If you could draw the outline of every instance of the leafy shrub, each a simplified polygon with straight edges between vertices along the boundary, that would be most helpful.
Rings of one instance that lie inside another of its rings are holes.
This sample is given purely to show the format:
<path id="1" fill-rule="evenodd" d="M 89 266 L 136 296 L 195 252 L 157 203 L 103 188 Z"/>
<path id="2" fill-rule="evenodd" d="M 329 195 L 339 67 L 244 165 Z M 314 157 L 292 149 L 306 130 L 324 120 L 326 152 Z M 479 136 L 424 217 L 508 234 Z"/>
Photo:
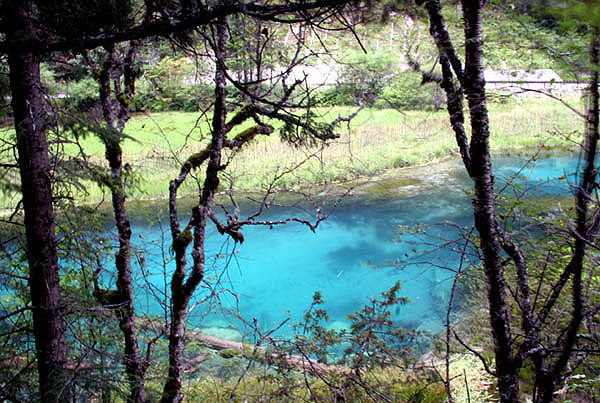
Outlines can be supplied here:
<path id="1" fill-rule="evenodd" d="M 361 53 L 349 56 L 340 74 L 340 81 L 334 86 L 320 91 L 319 103 L 324 106 L 357 105 L 361 103 L 366 106 L 380 108 L 391 108 L 403 110 L 420 110 L 439 109 L 444 103 L 443 93 L 435 83 L 428 83 L 422 86 L 420 74 L 410 71 L 404 71 L 388 54 L 365 55 Z"/>
<path id="2" fill-rule="evenodd" d="M 149 111 L 153 112 L 172 111 L 176 111 L 194 112 L 207 107 L 211 102 L 213 95 L 213 88 L 205 84 L 190 84 L 190 85 L 174 88 L 162 89 L 162 91 L 156 91 L 151 88 L 146 87 L 139 91 L 137 96 L 136 96 L 133 109 L 137 111 Z"/>
<path id="3" fill-rule="evenodd" d="M 340 74 L 340 81 L 335 87 L 328 90 L 323 94 L 324 102 L 330 105 L 355 105 L 362 104 L 366 106 L 373 106 L 381 91 L 398 70 L 390 54 L 384 54 L 366 55 L 362 53 L 353 53 L 344 59 L 344 66 Z"/>
<path id="4" fill-rule="evenodd" d="M 148 67 L 144 75 L 144 79 L 138 83 L 137 94 L 134 109 L 154 112 L 175 110 L 189 112 L 196 111 L 210 105 L 212 97 L 212 86 L 197 79 L 198 75 L 203 76 L 207 72 L 198 70 L 203 67 L 193 63 L 186 57 L 174 58 L 176 57 L 165 56 L 157 64 Z"/>
<path id="5" fill-rule="evenodd" d="M 437 110 L 444 104 L 444 97 L 438 85 L 434 83 L 421 84 L 421 77 L 418 73 L 410 71 L 406 71 L 401 73 L 387 86 L 383 88 L 379 97 L 375 104 L 375 107 L 382 108 L 391 108 L 403 110 L 426 110 L 433 109 Z"/>
<path id="6" fill-rule="evenodd" d="M 98 97 L 98 84 L 93 78 L 89 77 L 76 81 L 57 83 L 55 91 L 57 96 L 60 96 L 61 102 L 65 108 L 81 112 L 88 113 L 94 116 L 101 116 L 101 109 Z"/>

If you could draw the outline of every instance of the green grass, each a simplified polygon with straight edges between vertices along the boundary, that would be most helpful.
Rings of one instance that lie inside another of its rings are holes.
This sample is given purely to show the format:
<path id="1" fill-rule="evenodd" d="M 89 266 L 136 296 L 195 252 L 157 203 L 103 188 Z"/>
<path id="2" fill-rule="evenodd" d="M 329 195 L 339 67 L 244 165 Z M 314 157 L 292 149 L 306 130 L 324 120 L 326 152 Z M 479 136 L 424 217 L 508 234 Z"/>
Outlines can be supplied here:
<path id="1" fill-rule="evenodd" d="M 225 160 L 230 162 L 222 184 L 227 187 L 232 180 L 236 189 L 259 190 L 268 185 L 276 174 L 300 164 L 298 168 L 278 181 L 278 186 L 293 188 L 354 179 L 365 176 L 381 174 L 387 170 L 430 163 L 459 153 L 445 111 L 427 112 L 384 110 L 363 110 L 349 125 L 339 129 L 340 138 L 326 145 L 310 148 L 293 146 L 281 141 L 276 131 L 271 137 L 261 136 L 245 147 L 235 156 L 228 154 Z M 125 132 L 130 138 L 123 142 L 124 161 L 132 166 L 140 179 L 138 188 L 130 191 L 131 198 L 165 198 L 168 193 L 168 182 L 177 175 L 180 165 L 190 155 L 203 149 L 209 138 L 207 119 L 199 119 L 199 113 L 166 112 L 135 116 L 128 122 Z M 552 149 L 576 149 L 583 121 L 559 103 L 544 98 L 524 97 L 504 104 L 490 103 L 491 148 L 494 153 L 513 153 L 530 151 L 544 144 Z M 104 164 L 104 150 L 100 141 L 94 138 L 87 138 L 81 141 L 83 148 L 93 162 Z M 103 196 L 100 188 L 90 185 L 87 194 L 79 193 L 78 200 L 82 202 L 98 201 Z M 350 113 L 352 108 L 321 109 L 325 120 L 331 120 L 338 116 Z M 181 195 L 197 192 L 197 184 L 190 180 L 181 190 Z M 5 195 L 3 206 L 14 204 L 14 200 Z M 195 176 L 201 181 L 203 168 Z"/>

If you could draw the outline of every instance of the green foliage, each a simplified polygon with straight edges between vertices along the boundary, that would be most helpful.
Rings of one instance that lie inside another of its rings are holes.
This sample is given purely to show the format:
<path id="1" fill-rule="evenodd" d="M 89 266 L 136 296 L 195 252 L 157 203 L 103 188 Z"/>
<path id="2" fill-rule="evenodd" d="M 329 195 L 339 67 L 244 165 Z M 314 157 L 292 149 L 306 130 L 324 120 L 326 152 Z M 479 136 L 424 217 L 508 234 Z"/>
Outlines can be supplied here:
<path id="1" fill-rule="evenodd" d="M 373 106 L 382 90 L 396 73 L 398 68 L 390 54 L 377 53 L 375 54 L 366 54 L 358 52 L 349 54 L 344 60 L 344 64 L 340 74 L 339 83 L 331 90 L 323 95 L 323 103 L 329 105 L 358 105 Z"/>
<path id="2" fill-rule="evenodd" d="M 232 23 L 229 28 L 229 39 L 227 52 L 229 56 L 228 67 L 232 73 L 238 77 L 243 77 L 242 82 L 247 81 L 251 81 L 257 78 L 257 66 L 258 58 L 260 58 L 260 67 L 264 69 L 270 69 L 287 64 L 287 57 L 286 53 L 291 52 L 293 55 L 293 46 L 290 46 L 291 50 L 281 46 L 281 41 L 284 39 L 279 31 L 287 32 L 287 29 L 282 29 L 282 27 L 269 22 L 249 19 L 246 16 L 238 15 L 233 17 Z"/>
<path id="3" fill-rule="evenodd" d="M 134 0 L 110 0 L 112 1 L 98 0 L 75 1 L 69 0 L 59 0 L 50 2 L 38 2 L 37 7 L 39 12 L 40 22 L 59 34 L 66 37 L 73 37 L 77 38 L 83 35 L 90 35 L 119 30 L 131 23 L 134 4 Z"/>
<path id="4" fill-rule="evenodd" d="M 536 15 L 542 18 L 555 18 L 558 22 L 558 26 L 562 33 L 575 30 L 579 33 L 585 33 L 590 26 L 600 27 L 600 7 L 596 1 L 586 0 L 564 0 L 560 1 L 554 0 L 544 0 L 539 2 L 535 9 Z"/>
<path id="5" fill-rule="evenodd" d="M 343 400 L 347 401 L 376 402 L 384 400 L 408 402 L 444 402 L 446 397 L 443 385 L 437 381 L 436 373 L 427 369 L 406 369 L 405 350 L 398 342 L 413 345 L 414 338 L 404 339 L 409 333 L 391 322 L 389 313 L 396 305 L 408 302 L 398 295 L 401 287 L 398 283 L 352 315 L 350 324 L 346 327 L 328 323 L 328 315 L 324 307 L 324 300 L 319 292 L 314 293 L 312 306 L 305 312 L 304 321 L 296 326 L 299 332 L 292 341 L 281 341 L 276 350 L 282 353 L 311 358 L 327 364 L 335 362 L 338 366 L 317 376 L 294 369 L 283 360 L 275 360 L 268 366 L 249 365 L 250 371 L 243 374 L 244 360 L 239 354 L 226 352 L 226 362 L 216 356 L 210 367 L 210 375 L 191 379 L 186 394 L 187 398 L 194 401 L 209 401 L 214 402 L 233 401 L 237 402 L 250 401 L 262 402 L 273 401 L 291 402 L 298 401 L 330 401 Z"/>
<path id="6" fill-rule="evenodd" d="M 67 82 L 58 87 L 56 93 L 62 93 L 64 96 L 62 102 L 65 108 L 82 112 L 87 112 L 96 116 L 101 116 L 101 111 L 98 99 L 98 86 L 97 81 L 89 77 L 77 81 Z"/>
<path id="7" fill-rule="evenodd" d="M 325 402 L 335 401 L 341 398 L 324 381 L 318 378 L 299 373 L 290 373 L 283 376 L 266 368 L 254 370 L 243 378 L 235 390 L 235 379 L 226 379 L 215 377 L 201 377 L 192 380 L 185 391 L 185 396 L 191 401 L 202 401 L 219 403 L 230 402 L 295 402 L 302 401 Z M 414 376 L 409 376 L 399 373 L 378 373 L 377 376 L 385 380 L 389 388 L 381 391 L 383 395 L 398 402 L 425 403 L 440 403 L 445 401 L 446 396 L 443 386 L 439 383 L 431 382 L 431 374 L 424 371 L 412 371 Z M 381 401 L 376 393 L 368 392 L 355 385 L 344 392 L 346 401 L 375 403 Z"/>
<path id="8" fill-rule="evenodd" d="M 214 88 L 205 84 L 192 84 L 177 88 L 163 88 L 159 90 L 155 90 L 150 87 L 142 87 L 135 98 L 132 107 L 134 111 L 156 112 L 173 111 L 196 112 L 204 109 L 211 104 L 212 97 L 214 96 Z"/>
<path id="9" fill-rule="evenodd" d="M 398 65 L 397 60 L 387 53 L 366 54 L 362 53 L 351 53 L 347 58 L 347 64 L 343 65 L 338 83 L 332 87 L 320 91 L 319 104 L 324 105 L 362 105 L 381 109 L 390 108 L 401 110 L 418 110 L 439 109 L 445 100 L 439 87 L 433 83 L 422 84 L 421 75 Z"/>
<path id="10" fill-rule="evenodd" d="M 517 68 L 529 70 L 541 68 L 550 68 L 557 72 L 565 80 L 581 80 L 582 66 L 587 64 L 587 51 L 589 27 L 599 21 L 599 8 L 595 1 L 577 0 L 536 0 L 524 2 L 518 2 L 503 0 L 495 0 L 489 10 L 495 15 L 487 15 L 484 30 L 486 36 L 484 47 L 486 63 L 508 70 Z"/>
<path id="11" fill-rule="evenodd" d="M 77 66 L 82 66 L 83 62 L 78 58 L 68 58 L 64 57 L 55 63 L 48 62 L 41 65 L 41 74 L 42 82 L 46 90 L 56 104 L 68 111 L 75 111 L 78 113 L 87 113 L 93 116 L 101 117 L 102 113 L 98 95 L 99 90 L 97 81 L 91 76 L 91 72 L 85 67 L 77 68 Z"/>
<path id="12" fill-rule="evenodd" d="M 369 367 L 376 365 L 384 365 L 391 360 L 396 361 L 409 357 L 412 348 L 416 347 L 418 335 L 413 329 L 404 329 L 392 320 L 390 311 L 398 306 L 409 303 L 408 298 L 398 296 L 402 284 L 398 282 L 387 291 L 381 294 L 381 299 L 371 299 L 361 310 L 349 315 L 348 318 L 351 322 L 349 338 L 345 342 L 351 344 L 344 350 L 345 356 L 342 362 L 348 361 L 352 368 Z"/>
<path id="13" fill-rule="evenodd" d="M 382 293 L 379 298 L 373 298 L 359 310 L 347 316 L 349 321 L 347 328 L 341 324 L 327 325 L 329 318 L 324 306 L 325 302 L 319 292 L 314 293 L 312 305 L 304 315 L 304 322 L 297 325 L 297 334 L 293 343 L 294 349 L 299 351 L 301 355 L 312 357 L 323 363 L 334 363 L 347 366 L 353 370 L 373 369 L 391 363 L 399 364 L 402 362 L 407 363 L 415 357 L 411 355 L 411 349 L 415 347 L 420 335 L 411 329 L 404 329 L 392 320 L 391 313 L 397 306 L 408 303 L 407 299 L 399 296 L 401 283 L 399 281 L 387 291 Z"/>
<path id="14" fill-rule="evenodd" d="M 175 55 L 163 57 L 158 63 L 147 67 L 142 84 L 138 88 L 133 107 L 136 111 L 150 111 L 154 112 L 178 110 L 189 112 L 193 112 L 204 109 L 211 104 L 214 93 L 213 87 L 197 80 L 199 76 L 205 78 L 206 71 L 202 65 L 193 64 L 189 58 Z"/>
<path id="15" fill-rule="evenodd" d="M 392 108 L 400 110 L 439 110 L 444 104 L 445 98 L 437 84 L 433 83 L 428 83 L 422 84 L 421 76 L 417 73 L 408 70 L 401 73 L 388 85 L 383 88 L 378 99 L 375 103 L 374 107 L 385 108 Z"/>

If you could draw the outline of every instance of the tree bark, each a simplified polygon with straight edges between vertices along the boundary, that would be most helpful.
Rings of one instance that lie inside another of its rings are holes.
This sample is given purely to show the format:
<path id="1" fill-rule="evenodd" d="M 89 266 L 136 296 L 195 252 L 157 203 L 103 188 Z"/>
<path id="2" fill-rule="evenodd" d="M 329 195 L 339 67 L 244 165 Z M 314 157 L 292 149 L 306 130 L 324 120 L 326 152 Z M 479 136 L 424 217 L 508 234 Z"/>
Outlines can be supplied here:
<path id="1" fill-rule="evenodd" d="M 14 121 L 17 138 L 18 159 L 21 179 L 29 271 L 29 282 L 33 311 L 33 323 L 37 357 L 41 401 L 54 402 L 68 400 L 67 375 L 65 371 L 66 351 L 64 336 L 64 328 L 61 315 L 61 297 L 59 283 L 59 270 L 56 248 L 55 221 L 52 201 L 51 168 L 49 163 L 45 116 L 41 91 L 40 64 L 40 57 L 30 52 L 15 51 L 8 54 Z M 35 12 L 35 6 L 32 0 L 20 0 L 11 2 L 6 22 L 9 26 L 8 39 L 19 39 L 35 37 L 36 33 L 32 19 Z"/>
<path id="2" fill-rule="evenodd" d="M 502 402 L 519 402 L 518 367 L 515 363 L 512 351 L 512 342 L 506 295 L 506 283 L 502 261 L 500 239 L 495 213 L 494 200 L 494 184 L 489 147 L 489 122 L 486 103 L 485 84 L 483 73 L 483 49 L 481 11 L 484 2 L 480 0 L 462 0 L 465 31 L 465 59 L 464 86 L 470 112 L 471 134 L 470 148 L 471 162 L 470 174 L 474 183 L 475 193 L 473 204 L 475 227 L 479 233 L 481 250 L 483 255 L 483 264 L 486 277 L 490 320 L 494 342 L 499 394 Z"/>
<path id="3" fill-rule="evenodd" d="M 438 49 L 442 66 L 443 80 L 441 84 L 446 93 L 448 109 L 452 126 L 464 165 L 474 183 L 473 209 L 475 226 L 479 234 L 480 246 L 483 256 L 483 266 L 486 278 L 489 313 L 494 343 L 499 394 L 502 402 L 519 402 L 518 374 L 521 365 L 515 358 L 512 351 L 513 346 L 507 304 L 506 283 L 501 253 L 501 235 L 496 220 L 494 202 L 494 183 L 489 146 L 489 122 L 486 103 L 485 82 L 483 74 L 482 51 L 481 12 L 484 2 L 480 0 L 462 0 L 465 37 L 465 66 L 463 70 L 450 39 L 442 14 L 439 0 L 430 0 L 427 4 L 430 23 L 430 31 Z M 471 137 L 469 142 L 463 126 L 464 118 L 462 107 L 462 90 L 454 85 L 453 74 L 461 85 L 467 98 L 470 115 Z"/>

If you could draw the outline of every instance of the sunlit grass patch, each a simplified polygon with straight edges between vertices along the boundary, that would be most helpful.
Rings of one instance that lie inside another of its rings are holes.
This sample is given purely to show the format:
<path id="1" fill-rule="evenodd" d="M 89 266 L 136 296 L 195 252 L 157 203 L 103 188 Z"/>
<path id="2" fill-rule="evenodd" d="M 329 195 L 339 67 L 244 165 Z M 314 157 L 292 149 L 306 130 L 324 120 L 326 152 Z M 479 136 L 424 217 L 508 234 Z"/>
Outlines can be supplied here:
<path id="1" fill-rule="evenodd" d="M 420 165 L 458 154 L 458 150 L 446 111 L 408 111 L 364 109 L 348 124 L 338 127 L 339 138 L 326 144 L 310 148 L 294 146 L 280 140 L 277 129 L 270 137 L 259 136 L 231 159 L 223 185 L 228 187 L 231 179 L 237 189 L 260 190 L 282 171 L 297 167 L 294 172 L 280 179 L 279 186 L 296 187 L 355 179 L 359 177 L 379 174 L 389 169 Z M 129 164 L 136 176 L 135 186 L 129 192 L 131 198 L 165 198 L 168 193 L 168 184 L 177 174 L 183 161 L 190 155 L 206 148 L 210 138 L 210 115 L 190 112 L 166 112 L 134 115 L 127 124 L 125 134 L 129 137 L 122 144 L 124 163 Z M 523 97 L 505 104 L 490 103 L 490 146 L 493 153 L 507 153 L 528 152 L 543 145 L 551 149 L 575 149 L 578 145 L 583 121 L 560 103 L 545 98 Z M 103 144 L 96 137 L 90 136 L 80 140 L 80 146 L 92 162 L 105 165 Z M 325 122 L 354 112 L 355 108 L 346 107 L 319 109 Z M 102 200 L 103 192 L 95 185 L 90 185 L 86 192 L 80 192 L 75 198 L 81 202 Z M 2 206 L 13 206 L 16 202 L 14 192 L 3 192 Z M 181 190 L 181 194 L 194 193 L 198 187 L 193 181 Z M 2 158 L 7 161 L 13 159 L 12 154 L 5 150 Z M 202 167 L 194 174 L 201 181 L 203 172 Z M 569 101 L 575 106 L 580 105 L 580 100 L 573 98 Z M 74 154 L 79 148 L 73 146 L 65 150 Z M 9 136 L 12 129 L 7 129 L 4 137 Z"/>

